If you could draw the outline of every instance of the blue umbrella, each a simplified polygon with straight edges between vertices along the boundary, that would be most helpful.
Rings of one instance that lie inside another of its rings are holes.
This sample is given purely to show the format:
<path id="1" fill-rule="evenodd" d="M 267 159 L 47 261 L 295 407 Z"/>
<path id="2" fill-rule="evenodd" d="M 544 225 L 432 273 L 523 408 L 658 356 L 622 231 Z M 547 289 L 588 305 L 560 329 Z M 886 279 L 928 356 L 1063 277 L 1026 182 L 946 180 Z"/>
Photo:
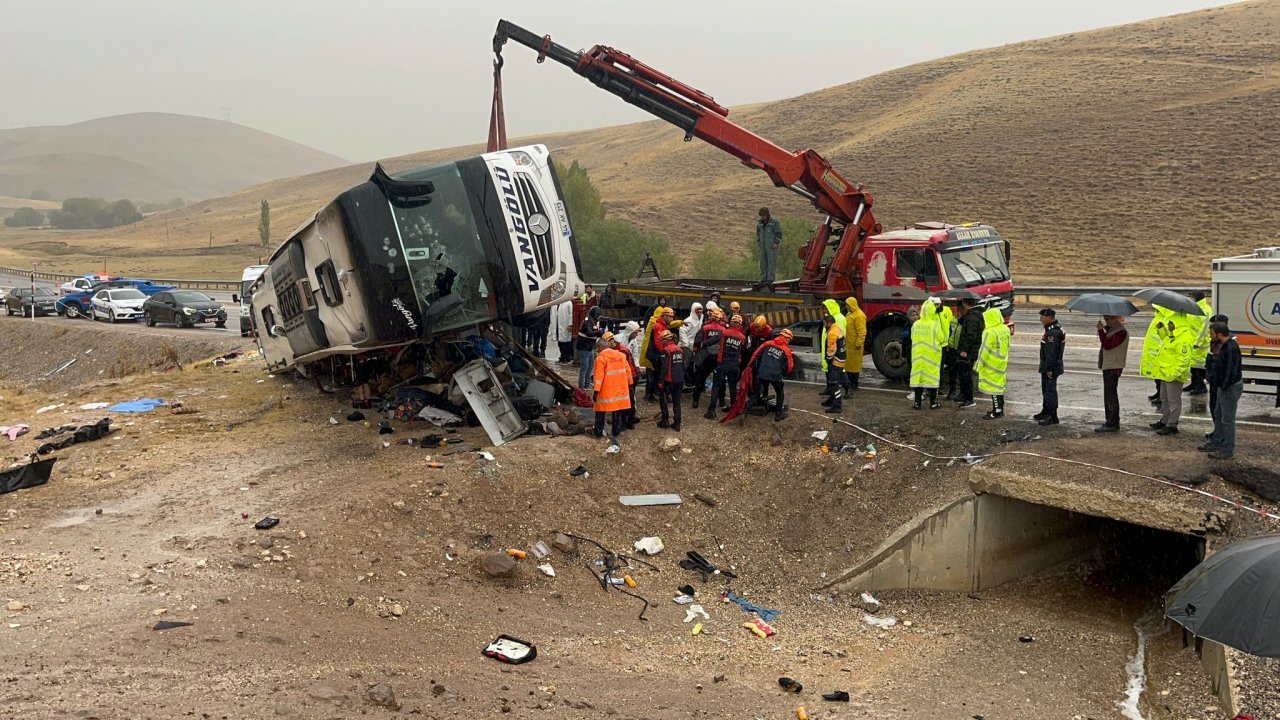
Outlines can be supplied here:
<path id="1" fill-rule="evenodd" d="M 1099 293 L 1086 293 L 1078 296 L 1065 303 L 1068 310 L 1094 314 L 1113 316 L 1129 316 L 1134 314 L 1138 311 L 1135 305 L 1126 299 L 1114 295 Z"/>
<path id="2" fill-rule="evenodd" d="M 1234 543 L 1207 558 L 1174 585 L 1166 595 L 1165 615 L 1198 636 L 1209 639 L 1251 654 L 1280 659 L 1280 534 L 1269 534 Z"/>

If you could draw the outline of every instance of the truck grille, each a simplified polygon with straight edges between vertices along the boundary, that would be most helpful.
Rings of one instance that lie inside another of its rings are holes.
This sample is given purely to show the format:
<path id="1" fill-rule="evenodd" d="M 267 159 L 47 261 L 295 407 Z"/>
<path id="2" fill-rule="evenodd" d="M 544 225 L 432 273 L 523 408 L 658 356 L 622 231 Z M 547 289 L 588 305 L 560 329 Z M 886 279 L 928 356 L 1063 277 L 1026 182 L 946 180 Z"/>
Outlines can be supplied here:
<path id="1" fill-rule="evenodd" d="M 553 222 L 558 222 L 549 214 L 536 189 L 535 184 L 528 173 L 518 172 L 514 174 L 515 184 L 521 207 L 531 241 L 533 253 L 538 270 L 543 279 L 549 278 L 553 275 L 555 267 L 552 245 Z M 539 213 L 546 221 L 546 232 L 536 233 L 529 225 L 529 219 Z"/>

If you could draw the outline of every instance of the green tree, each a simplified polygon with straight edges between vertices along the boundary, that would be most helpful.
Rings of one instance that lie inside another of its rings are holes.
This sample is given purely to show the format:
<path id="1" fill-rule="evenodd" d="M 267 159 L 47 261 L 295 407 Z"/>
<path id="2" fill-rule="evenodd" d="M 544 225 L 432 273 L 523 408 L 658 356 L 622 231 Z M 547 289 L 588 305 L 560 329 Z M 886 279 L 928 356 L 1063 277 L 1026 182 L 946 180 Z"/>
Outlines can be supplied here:
<path id="1" fill-rule="evenodd" d="M 4 219 L 4 225 L 10 227 L 38 227 L 44 224 L 45 218 L 43 213 L 30 207 L 21 207 L 16 210 L 13 215 Z"/>
<path id="2" fill-rule="evenodd" d="M 36 189 L 31 192 L 30 199 L 40 201 L 47 201 L 51 200 L 51 195 L 47 191 L 40 189 Z"/>
<path id="3" fill-rule="evenodd" d="M 65 199 L 60 210 L 53 210 L 48 213 L 50 223 L 55 227 L 62 229 L 83 229 L 96 227 L 95 223 L 100 213 L 104 212 L 108 205 L 107 201 L 101 198 L 75 197 Z"/>
<path id="4" fill-rule="evenodd" d="M 94 226 L 100 228 L 110 228 L 133 223 L 143 219 L 143 215 L 139 212 L 133 202 L 127 199 L 121 199 L 109 204 L 94 216 Z"/>
<path id="5" fill-rule="evenodd" d="M 582 275 L 587 282 L 605 282 L 612 278 L 631 278 L 639 270 L 647 253 L 653 259 L 663 276 L 675 276 L 678 272 L 678 261 L 666 238 L 655 233 L 644 231 L 627 221 L 608 217 L 599 192 L 591 181 L 587 172 L 576 161 L 567 167 L 557 164 L 556 168 L 583 264 Z"/>
<path id="6" fill-rule="evenodd" d="M 262 248 L 268 248 L 270 243 L 270 210 L 268 201 L 262 198 L 260 208 L 260 217 L 258 227 L 260 241 Z"/>

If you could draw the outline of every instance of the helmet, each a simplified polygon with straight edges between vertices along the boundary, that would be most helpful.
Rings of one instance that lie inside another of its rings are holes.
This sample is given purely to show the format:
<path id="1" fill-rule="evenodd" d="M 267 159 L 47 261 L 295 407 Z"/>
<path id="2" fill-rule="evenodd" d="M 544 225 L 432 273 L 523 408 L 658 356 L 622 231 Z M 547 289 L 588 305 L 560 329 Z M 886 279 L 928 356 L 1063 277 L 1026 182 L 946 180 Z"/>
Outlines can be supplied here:
<path id="1" fill-rule="evenodd" d="M 784 338 L 789 342 L 793 337 L 793 332 L 788 328 L 783 328 L 780 333 L 780 337 Z"/>
<path id="2" fill-rule="evenodd" d="M 608 342 L 612 342 L 615 337 L 612 332 L 606 331 L 601 336 L 601 340 Z"/>
<path id="3" fill-rule="evenodd" d="M 669 341 L 673 341 L 674 337 L 673 333 L 668 330 L 661 332 L 659 337 L 659 341 L 665 342 Z"/>
<path id="4" fill-rule="evenodd" d="M 762 327 L 767 325 L 767 318 L 762 314 L 754 317 L 753 325 Z"/>
<path id="5" fill-rule="evenodd" d="M 740 310 L 741 306 L 738 301 L 733 301 L 729 304 L 729 308 L 736 313 L 736 312 Z"/>
<path id="6" fill-rule="evenodd" d="M 662 316 L 670 316 L 674 317 L 675 314 L 674 309 L 668 306 L 664 306 L 662 309 Z"/>
<path id="7" fill-rule="evenodd" d="M 743 322 L 743 319 L 741 315 L 735 314 L 730 320 L 730 325 L 738 326 L 742 326 Z"/>

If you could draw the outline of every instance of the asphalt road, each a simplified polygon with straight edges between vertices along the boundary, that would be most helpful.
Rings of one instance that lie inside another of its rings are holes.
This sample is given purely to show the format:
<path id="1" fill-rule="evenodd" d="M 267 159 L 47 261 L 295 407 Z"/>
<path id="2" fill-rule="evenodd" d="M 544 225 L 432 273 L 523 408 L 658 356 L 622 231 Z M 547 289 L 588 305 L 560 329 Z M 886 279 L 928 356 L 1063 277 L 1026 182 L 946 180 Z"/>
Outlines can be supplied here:
<path id="1" fill-rule="evenodd" d="M 204 332 L 224 334 L 230 336 L 239 334 L 239 307 L 231 302 L 232 291 L 202 291 L 225 306 L 228 314 L 227 327 L 219 330 L 212 324 L 200 324 L 190 328 L 183 328 L 163 323 L 149 329 L 141 322 L 120 322 L 112 325 L 104 321 L 93 321 L 83 318 L 69 319 L 62 316 L 53 316 L 37 317 L 34 322 L 43 323 L 74 323 L 76 327 L 93 324 L 112 331 L 183 336 L 196 332 Z M 0 288 L 6 294 L 11 286 L 12 278 L 4 275 L 0 280 Z M 45 281 L 37 281 L 37 287 L 51 287 L 57 292 L 56 284 Z M 0 313 L 0 318 L 18 321 L 17 317 L 9 318 L 6 313 Z M 32 322 L 31 318 L 21 318 L 27 322 Z"/>

